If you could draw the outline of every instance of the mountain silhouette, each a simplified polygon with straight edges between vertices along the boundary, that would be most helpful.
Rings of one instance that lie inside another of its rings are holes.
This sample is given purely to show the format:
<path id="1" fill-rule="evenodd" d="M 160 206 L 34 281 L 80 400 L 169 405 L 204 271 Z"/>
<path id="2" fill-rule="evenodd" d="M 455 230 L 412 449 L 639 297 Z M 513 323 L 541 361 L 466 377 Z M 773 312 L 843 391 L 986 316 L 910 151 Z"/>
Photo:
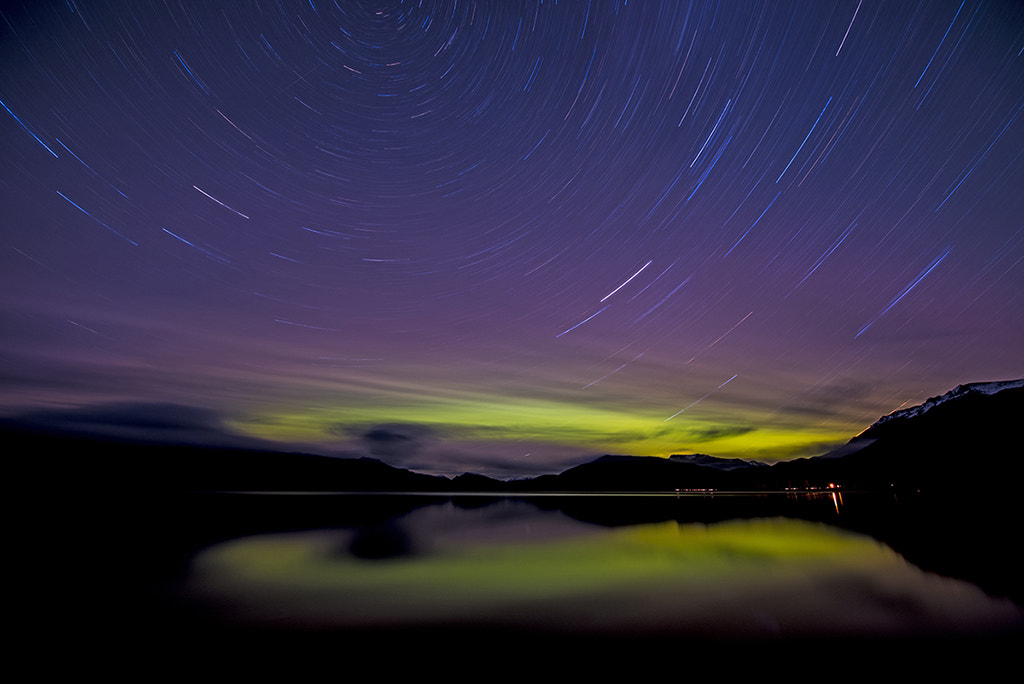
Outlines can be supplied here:
<path id="1" fill-rule="evenodd" d="M 987 592 L 1024 604 L 1015 535 L 1022 517 L 1009 491 L 1022 475 L 1019 422 L 1024 406 L 1024 381 L 965 385 L 910 409 L 895 411 L 852 438 L 841 456 L 834 453 L 767 466 L 689 454 L 667 458 L 607 455 L 557 474 L 503 482 L 472 473 L 450 478 L 414 473 L 371 458 L 341 458 L 251 449 L 145 444 L 68 433 L 52 434 L 0 422 L 9 479 L 26 492 L 27 532 L 18 540 L 42 561 L 31 566 L 33 576 L 80 615 L 122 611 L 128 625 L 158 617 L 192 627 L 191 617 L 164 603 L 164 590 L 178 581 L 195 553 L 211 544 L 253 534 L 326 528 L 354 531 L 348 546 L 338 550 L 369 562 L 388 562 L 421 552 L 415 535 L 401 523 L 407 512 L 437 503 L 470 509 L 484 507 L 506 497 L 538 493 L 528 503 L 587 523 L 611 527 L 667 521 L 708 524 L 740 518 L 793 517 L 869 535 L 923 569 L 975 583 Z M 347 492 L 345 496 L 290 496 L 289 492 Z M 821 490 L 776 496 L 759 494 L 788 488 Z M 76 582 L 67 582 L 66 568 L 70 558 L 76 563 Z M 864 490 L 841 506 L 833 502 L 850 490 Z M 620 496 L 632 492 L 670 493 L 658 496 Z M 90 587 L 83 610 L 79 587 Z M 380 492 L 414 494 L 409 496 L 380 496 Z M 754 492 L 750 496 L 715 493 Z"/>
<path id="2" fill-rule="evenodd" d="M 848 444 L 856 450 L 838 459 L 818 458 L 808 471 L 820 470 L 821 474 L 849 485 L 867 488 L 892 488 L 944 490 L 1017 484 L 1024 471 L 1022 460 L 1020 418 L 1024 413 L 1024 380 L 963 385 L 940 397 L 933 398 L 921 405 L 895 412 L 880 419 Z M 791 465 L 779 464 L 781 472 L 790 469 L 798 473 L 800 463 Z"/>
<path id="3" fill-rule="evenodd" d="M 343 458 L 255 449 L 140 443 L 65 432 L 51 433 L 27 429 L 10 420 L 0 426 L 10 453 L 21 455 L 10 468 L 36 480 L 36 484 L 52 486 L 131 487 L 223 491 L 478 492 L 504 493 L 543 492 L 666 492 L 692 490 L 762 490 L 834 488 L 880 490 L 945 490 L 1015 485 L 1024 474 L 1019 419 L 1024 413 L 1024 380 L 962 385 L 923 404 L 882 417 L 846 445 L 841 456 L 829 454 L 766 465 L 735 459 L 721 459 L 700 454 L 676 455 L 669 458 L 607 455 L 556 474 L 504 482 L 473 473 L 451 478 L 429 475 L 394 467 L 373 458 Z"/>

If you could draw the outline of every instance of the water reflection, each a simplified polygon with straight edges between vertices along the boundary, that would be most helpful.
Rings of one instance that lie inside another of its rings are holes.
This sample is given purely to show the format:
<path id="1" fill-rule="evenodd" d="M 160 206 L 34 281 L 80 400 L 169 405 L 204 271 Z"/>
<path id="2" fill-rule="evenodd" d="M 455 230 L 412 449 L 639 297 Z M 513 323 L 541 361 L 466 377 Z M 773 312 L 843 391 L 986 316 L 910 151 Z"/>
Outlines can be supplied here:
<path id="1" fill-rule="evenodd" d="M 491 505 L 467 509 L 449 503 L 421 508 L 397 519 L 358 529 L 324 529 L 243 537 L 214 546 L 195 557 L 183 595 L 222 623 L 316 628 L 416 627 L 487 625 L 578 634 L 635 633 L 757 637 L 843 635 L 885 636 L 984 633 L 1024 624 L 1023 612 L 1010 600 L 991 598 L 972 584 L 924 572 L 875 539 L 823 524 L 781 517 L 702 523 L 657 522 L 610 528 L 581 522 L 555 510 L 542 510 L 524 501 L 502 500 Z"/>

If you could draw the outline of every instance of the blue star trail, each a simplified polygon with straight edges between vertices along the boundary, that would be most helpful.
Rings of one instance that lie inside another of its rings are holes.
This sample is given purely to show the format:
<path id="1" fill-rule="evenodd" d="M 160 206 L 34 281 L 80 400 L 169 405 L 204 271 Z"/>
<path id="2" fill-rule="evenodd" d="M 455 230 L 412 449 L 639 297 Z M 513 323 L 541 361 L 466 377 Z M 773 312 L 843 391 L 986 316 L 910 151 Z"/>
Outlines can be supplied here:
<path id="1" fill-rule="evenodd" d="M 822 453 L 894 406 L 911 405 L 961 383 L 1021 377 L 1024 366 L 1024 6 L 1012 0 L 796 0 L 776 2 L 386 0 L 165 3 L 106 0 L 84 3 L 23 1 L 0 9 L 0 155 L 3 216 L 0 361 L 3 412 L 132 404 L 182 405 L 208 412 L 226 432 L 333 453 L 359 451 L 352 426 L 416 425 L 437 439 L 418 452 L 416 467 L 433 472 L 549 472 L 602 453 L 665 455 L 690 452 L 770 461 Z"/>

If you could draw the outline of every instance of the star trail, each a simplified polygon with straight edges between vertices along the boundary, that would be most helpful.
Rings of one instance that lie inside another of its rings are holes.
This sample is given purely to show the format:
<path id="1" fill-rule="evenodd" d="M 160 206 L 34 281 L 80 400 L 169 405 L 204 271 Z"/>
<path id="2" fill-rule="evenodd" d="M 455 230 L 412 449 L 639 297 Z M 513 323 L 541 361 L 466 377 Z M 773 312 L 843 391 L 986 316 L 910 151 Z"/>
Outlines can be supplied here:
<path id="1" fill-rule="evenodd" d="M 770 461 L 826 453 L 883 415 L 965 383 L 1021 377 L 1024 373 L 1024 10 L 1019 2 L 824 0 L 781 2 L 362 0 L 163 2 L 25 0 L 0 10 L 0 163 L 2 169 L 1 408 L 5 414 L 100 415 L 109 423 L 128 423 L 160 406 L 190 418 L 179 428 L 343 454 L 386 452 L 394 464 L 437 473 L 479 472 L 502 477 L 554 472 L 595 455 L 699 453 Z"/>

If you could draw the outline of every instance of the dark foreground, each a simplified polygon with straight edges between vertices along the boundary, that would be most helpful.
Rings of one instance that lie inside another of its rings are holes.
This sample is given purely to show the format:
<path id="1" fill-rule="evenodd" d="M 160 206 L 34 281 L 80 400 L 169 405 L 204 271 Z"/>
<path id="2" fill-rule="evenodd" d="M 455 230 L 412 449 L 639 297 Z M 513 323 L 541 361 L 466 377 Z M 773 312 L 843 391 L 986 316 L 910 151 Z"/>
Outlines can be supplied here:
<path id="1" fill-rule="evenodd" d="M 223 615 L 182 596 L 197 557 L 225 541 L 270 534 L 314 531 L 344 535 L 343 557 L 387 568 L 419 552 L 417 532 L 395 523 L 445 506 L 459 513 L 496 511 L 514 501 L 517 511 L 532 510 L 597 530 L 623 530 L 675 521 L 682 529 L 751 520 L 795 520 L 824 525 L 879 541 L 925 574 L 958 580 L 995 600 L 1024 605 L 1012 510 L 1005 500 L 970 491 L 957 500 L 906 494 L 721 494 L 702 496 L 501 496 L 280 494 L 187 492 L 107 492 L 39 498 L 35 510 L 62 511 L 55 523 L 33 526 L 25 547 L 33 561 L 26 586 L 32 587 L 32 608 L 25 621 L 28 632 L 78 658 L 123 665 L 127 653 L 175 666 L 208 659 L 250 666 L 271 658 L 328 658 L 342 668 L 371 659 L 386 668 L 426 667 L 440 658 L 454 668 L 484 657 L 523 664 L 537 658 L 581 668 L 610 660 L 639 658 L 697 664 L 711 661 L 738 652 L 763 658 L 835 657 L 865 664 L 855 654 L 887 652 L 934 661 L 962 657 L 986 668 L 1015 653 L 1023 642 L 1021 622 L 976 631 L 969 627 L 901 633 L 729 633 L 719 628 L 702 631 L 700 623 L 673 624 L 636 622 L 591 630 L 582 611 L 579 629 L 486 617 L 355 624 Z M 524 572 L 513 558 L 507 570 L 510 583 Z"/>

